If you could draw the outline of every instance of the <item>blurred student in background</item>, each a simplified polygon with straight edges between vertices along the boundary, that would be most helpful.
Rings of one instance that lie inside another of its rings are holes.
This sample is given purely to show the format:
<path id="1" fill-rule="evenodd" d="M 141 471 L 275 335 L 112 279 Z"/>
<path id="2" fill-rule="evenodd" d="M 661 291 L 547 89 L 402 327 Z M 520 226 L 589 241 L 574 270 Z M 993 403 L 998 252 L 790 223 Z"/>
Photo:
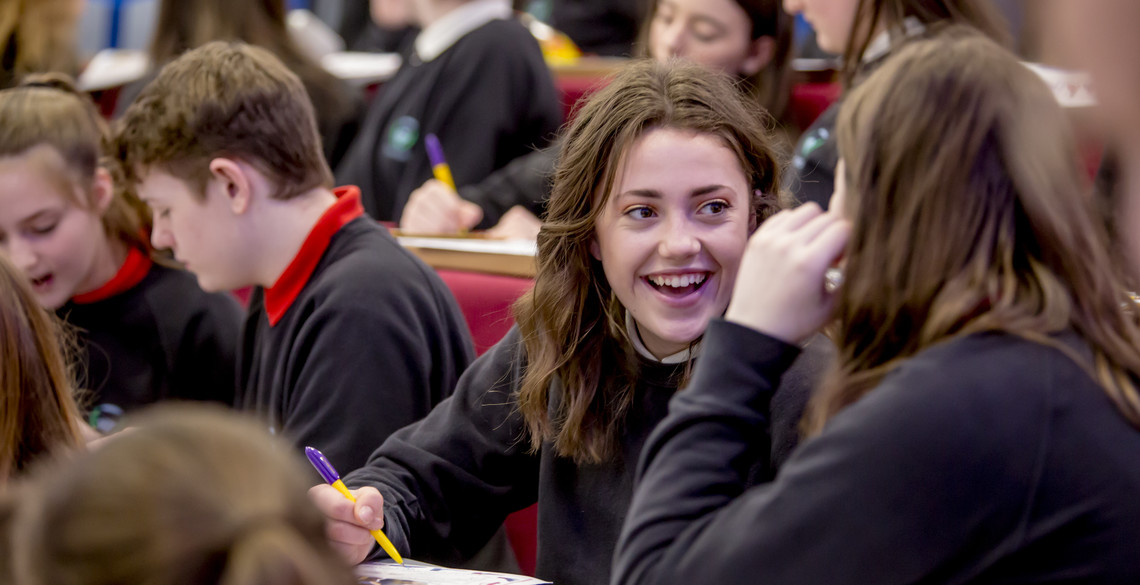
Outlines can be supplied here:
<path id="1" fill-rule="evenodd" d="M 669 398 L 686 382 L 692 363 L 702 360 L 701 340 L 708 321 L 724 312 L 748 235 L 773 209 L 780 194 L 777 159 L 759 107 L 734 89 L 729 77 L 689 64 L 662 65 L 648 61 L 633 64 L 588 100 L 565 135 L 548 212 L 539 237 L 535 286 L 514 305 L 517 326 L 466 371 L 453 395 L 422 421 L 396 433 L 374 453 L 365 467 L 346 476 L 347 485 L 358 488 L 356 507 L 327 485 L 312 488 L 313 497 L 330 518 L 329 535 L 354 563 L 365 559 L 375 544 L 366 528 L 383 527 L 398 548 L 418 558 L 447 560 L 477 550 L 510 513 L 538 503 L 538 576 L 563 585 L 590 585 L 609 582 L 610 557 L 632 493 L 632 471 L 645 439 L 664 415 Z M 756 435 L 756 449 L 739 464 L 753 470 L 757 481 L 769 478 L 797 441 L 796 425 L 830 346 L 821 340 L 808 344 L 805 354 L 784 378 L 771 427 Z"/>
<path id="2" fill-rule="evenodd" d="M 81 416 L 64 341 L 67 337 L 59 321 L 41 307 L 32 292 L 26 276 L 0 255 L 0 492 L 8 480 L 39 459 L 60 451 L 79 447 L 82 443 Z"/>
<path id="3" fill-rule="evenodd" d="M 79 18 L 83 11 L 86 0 L 3 0 L 0 4 L 0 89 L 11 87 L 19 83 L 24 76 L 33 73 L 61 72 L 73 76 L 78 73 L 78 61 L 75 45 Z"/>
<path id="4" fill-rule="evenodd" d="M 1063 0 L 1048 0 L 1047 5 L 1049 32 L 1042 37 L 1051 39 L 1072 62 L 1092 74 L 1098 105 L 1095 109 L 1114 152 L 1115 192 L 1107 193 L 1108 215 L 1114 218 L 1114 231 L 1120 236 L 1119 244 L 1132 268 L 1132 287 L 1140 276 L 1140 101 L 1140 70 L 1136 66 L 1134 57 L 1140 53 L 1140 36 L 1136 33 L 1140 24 L 1140 3 L 1127 0 L 1087 0 L 1083 2 L 1067 2 Z"/>
<path id="5" fill-rule="evenodd" d="M 335 170 L 338 183 L 359 185 L 366 211 L 375 219 L 398 222 L 411 193 L 434 175 L 424 143 L 424 136 L 434 133 L 439 139 L 457 185 L 475 184 L 517 158 L 547 145 L 558 129 L 562 116 L 557 93 L 537 41 L 524 26 L 514 19 L 509 0 L 413 0 L 413 19 L 422 29 L 396 75 L 383 86 L 369 108 L 356 140 Z"/>
<path id="6" fill-rule="evenodd" d="M 122 414 L 162 399 L 209 400 L 230 404 L 234 398 L 235 362 L 241 319 L 240 305 L 226 293 L 203 293 L 191 274 L 153 260 L 138 200 L 123 191 L 106 156 L 108 128 L 91 101 L 62 76 L 29 77 L 25 86 L 0 91 L 0 251 L 20 269 L 43 307 L 54 311 L 77 329 L 80 385 L 89 392 L 89 423 L 104 432 L 112 430 Z"/>
<path id="7" fill-rule="evenodd" d="M 766 109 L 773 120 L 782 121 L 790 95 L 793 18 L 783 10 L 780 0 L 658 0 L 652 4 L 642 35 L 645 54 L 659 61 L 671 58 L 681 58 L 739 77 L 744 90 Z"/>
<path id="8" fill-rule="evenodd" d="M 290 35 L 286 20 L 287 11 L 286 0 L 163 0 L 148 55 L 155 71 L 184 52 L 212 41 L 240 41 L 265 48 L 274 54 L 302 80 L 315 109 L 325 155 L 331 165 L 335 165 L 343 156 L 356 133 L 363 110 L 362 98 L 356 90 L 335 77 L 302 51 Z M 130 86 L 120 98 L 119 114 L 123 112 L 154 74 Z"/>
<path id="9" fill-rule="evenodd" d="M 1010 44 L 1005 24 L 990 0 L 784 0 L 784 7 L 789 13 L 802 15 L 813 26 L 819 46 L 825 51 L 841 56 L 841 75 L 843 84 L 849 89 L 857 85 L 864 77 L 889 60 L 891 54 L 909 41 L 936 36 L 948 25 L 962 24 L 971 26 L 1003 45 Z M 836 168 L 838 161 L 835 126 L 842 99 L 830 107 L 804 132 L 794 150 L 792 162 L 785 177 L 785 184 L 800 202 L 814 202 L 826 209 L 834 188 Z"/>
<path id="10" fill-rule="evenodd" d="M 779 0 L 662 0 L 653 4 L 643 25 L 639 52 L 662 62 L 674 58 L 682 58 L 741 79 L 741 87 L 762 105 L 777 123 L 781 121 L 790 91 L 791 18 L 781 10 Z M 454 233 L 471 228 L 490 228 L 492 236 L 534 238 L 539 228 L 539 219 L 550 191 L 550 181 L 558 148 L 552 147 L 526 155 L 478 183 L 460 187 L 458 193 L 438 181 L 430 180 L 412 194 L 400 222 L 401 228 L 414 233 Z"/>
<path id="11" fill-rule="evenodd" d="M 830 212 L 809 204 L 773 217 L 752 237 L 726 318 L 709 326 L 707 357 L 698 363 L 692 384 L 671 402 L 669 415 L 645 447 L 636 493 L 617 554 L 613 584 L 720 583 L 1136 583 L 1140 578 L 1140 331 L 1107 248 L 1107 238 L 1087 196 L 1072 134 L 1052 92 L 1012 54 L 976 33 L 948 33 L 904 48 L 848 95 L 838 118 L 840 174 Z M 748 488 L 738 461 L 764 432 L 768 400 L 802 341 L 834 318 L 839 364 L 813 398 L 806 424 L 809 435 L 770 485 Z M 845 278 L 826 284 L 825 272 L 841 260 Z"/>
<path id="12" fill-rule="evenodd" d="M 356 583 L 350 569 L 326 541 L 321 513 L 305 498 L 310 476 L 299 460 L 299 453 L 253 424 L 225 411 L 187 407 L 165 408 L 140 416 L 132 430 L 79 457 L 39 468 L 0 501 L 0 530 L 5 532 L 0 578 L 14 585 L 117 585 L 125 583 L 160 585 L 348 585 Z"/>

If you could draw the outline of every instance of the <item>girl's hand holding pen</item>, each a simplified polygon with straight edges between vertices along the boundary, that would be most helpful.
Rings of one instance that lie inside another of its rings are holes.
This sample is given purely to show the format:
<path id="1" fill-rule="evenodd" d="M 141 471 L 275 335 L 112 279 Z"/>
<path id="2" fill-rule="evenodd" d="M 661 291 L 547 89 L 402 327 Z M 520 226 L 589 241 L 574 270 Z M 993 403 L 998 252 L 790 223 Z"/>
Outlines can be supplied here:
<path id="1" fill-rule="evenodd" d="M 351 563 L 356 564 L 363 561 L 377 544 L 371 532 L 383 528 L 384 523 L 382 495 L 374 487 L 365 487 L 351 491 L 357 502 L 350 501 L 330 485 L 322 484 L 310 488 L 309 497 L 326 517 L 326 531 L 331 544 Z"/>
<path id="2" fill-rule="evenodd" d="M 794 209 L 781 212 L 768 219 L 751 237 L 739 268 L 732 300 L 725 315 L 726 320 L 746 326 L 789 343 L 799 344 L 820 329 L 830 319 L 835 295 L 825 289 L 825 273 L 842 255 L 850 235 L 850 223 L 835 212 L 824 212 L 813 202 Z"/>

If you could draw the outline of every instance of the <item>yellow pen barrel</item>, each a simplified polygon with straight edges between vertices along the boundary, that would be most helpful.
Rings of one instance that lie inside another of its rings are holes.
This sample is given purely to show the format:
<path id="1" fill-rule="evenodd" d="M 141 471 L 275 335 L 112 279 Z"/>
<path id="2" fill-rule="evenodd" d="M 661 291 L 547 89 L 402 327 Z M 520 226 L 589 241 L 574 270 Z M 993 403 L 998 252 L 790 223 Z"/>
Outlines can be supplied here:
<path id="1" fill-rule="evenodd" d="M 439 181 L 446 185 L 454 191 L 458 191 L 456 186 L 448 164 L 439 164 L 432 167 L 434 177 Z"/>
<path id="2" fill-rule="evenodd" d="M 404 564 L 402 557 L 391 542 L 381 530 L 379 529 L 370 531 L 371 534 L 384 551 L 399 564 Z M 352 502 L 356 501 L 354 497 L 342 481 L 338 479 L 337 481 L 330 485 Z"/>

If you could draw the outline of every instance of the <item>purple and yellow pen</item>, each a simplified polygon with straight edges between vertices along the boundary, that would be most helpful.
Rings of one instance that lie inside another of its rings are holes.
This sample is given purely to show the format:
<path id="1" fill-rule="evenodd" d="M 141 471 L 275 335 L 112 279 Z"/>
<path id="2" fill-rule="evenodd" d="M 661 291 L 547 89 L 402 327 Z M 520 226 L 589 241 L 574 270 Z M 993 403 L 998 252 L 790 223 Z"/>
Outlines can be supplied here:
<path id="1" fill-rule="evenodd" d="M 324 455 L 318 450 L 312 447 L 306 447 L 305 452 L 308 459 L 325 481 L 350 501 L 355 503 L 356 499 L 347 488 L 334 468 Z M 403 559 L 391 542 L 381 529 L 369 531 L 376 541 L 390 557 L 400 564 L 404 563 Z"/>
<path id="2" fill-rule="evenodd" d="M 454 191 L 458 191 L 457 190 L 450 168 L 445 158 L 441 144 L 437 136 L 429 133 L 425 137 L 425 145 L 435 179 L 445 184 Z"/>

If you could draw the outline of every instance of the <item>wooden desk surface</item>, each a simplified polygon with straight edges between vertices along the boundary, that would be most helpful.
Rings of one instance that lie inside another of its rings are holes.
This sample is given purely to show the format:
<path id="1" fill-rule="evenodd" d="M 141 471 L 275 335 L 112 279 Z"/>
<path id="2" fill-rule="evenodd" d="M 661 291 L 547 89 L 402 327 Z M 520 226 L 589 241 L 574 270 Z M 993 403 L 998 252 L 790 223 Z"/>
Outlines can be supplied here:
<path id="1" fill-rule="evenodd" d="M 398 241 L 427 264 L 438 269 L 460 270 L 521 277 L 533 278 L 535 274 L 535 242 L 515 240 L 494 240 L 475 238 L 444 238 L 399 236 Z"/>

